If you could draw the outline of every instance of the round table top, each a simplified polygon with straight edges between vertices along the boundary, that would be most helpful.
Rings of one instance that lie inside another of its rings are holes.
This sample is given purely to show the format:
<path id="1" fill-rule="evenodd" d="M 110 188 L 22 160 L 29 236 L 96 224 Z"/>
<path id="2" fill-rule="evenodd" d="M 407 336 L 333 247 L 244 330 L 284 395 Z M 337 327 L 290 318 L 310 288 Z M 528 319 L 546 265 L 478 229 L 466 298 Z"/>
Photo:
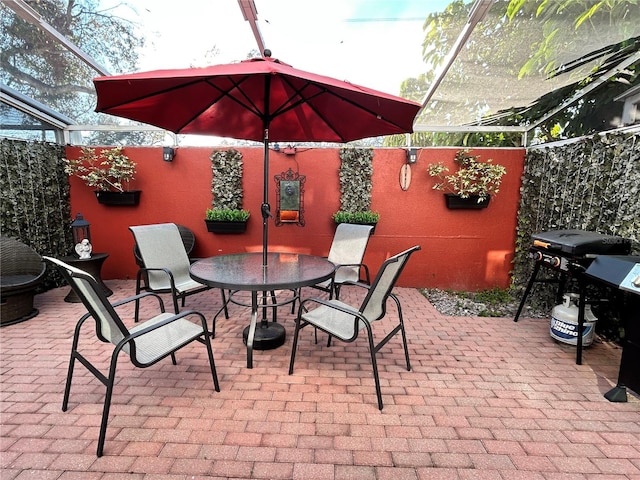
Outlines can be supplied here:
<path id="1" fill-rule="evenodd" d="M 331 278 L 336 266 L 323 257 L 291 253 L 267 253 L 267 267 L 263 268 L 263 256 L 261 252 L 255 253 L 246 253 L 222 255 L 199 260 L 193 263 L 190 268 L 191 277 L 195 280 L 211 287 L 227 289 L 255 291 L 268 290 L 293 289 L 316 284 Z"/>

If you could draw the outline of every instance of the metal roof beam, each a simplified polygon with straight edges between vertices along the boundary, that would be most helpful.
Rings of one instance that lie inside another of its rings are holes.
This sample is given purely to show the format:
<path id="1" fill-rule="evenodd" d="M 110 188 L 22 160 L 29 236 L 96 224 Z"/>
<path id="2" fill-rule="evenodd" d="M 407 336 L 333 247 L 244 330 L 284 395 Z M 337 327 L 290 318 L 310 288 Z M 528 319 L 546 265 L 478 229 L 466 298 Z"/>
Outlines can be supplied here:
<path id="1" fill-rule="evenodd" d="M 254 0 L 238 0 L 239 6 L 243 14 L 245 20 L 249 22 L 254 36 L 258 45 L 259 50 L 261 55 L 264 56 L 265 46 L 260 30 L 257 24 L 257 11 Z"/>
<path id="2" fill-rule="evenodd" d="M 22 112 L 54 127 L 59 129 L 63 129 L 76 122 L 71 119 L 53 110 L 41 103 L 9 87 L 4 84 L 0 84 L 0 101 Z"/>
<path id="3" fill-rule="evenodd" d="M 429 87 L 422 102 L 422 107 L 416 116 L 418 118 L 444 79 L 447 73 L 460 51 L 468 40 L 475 27 L 486 15 L 495 0 L 476 0 L 471 8 L 468 19 L 449 53 L 445 58 L 442 66 L 436 74 L 432 83 Z"/>
<path id="4" fill-rule="evenodd" d="M 28 5 L 22 0 L 3 0 L 3 3 L 13 10 L 19 17 L 31 24 L 39 28 L 57 43 L 61 45 L 83 62 L 105 77 L 110 74 L 107 69 L 100 64 L 93 58 L 59 32 L 59 31 L 43 19 L 41 15 Z"/>

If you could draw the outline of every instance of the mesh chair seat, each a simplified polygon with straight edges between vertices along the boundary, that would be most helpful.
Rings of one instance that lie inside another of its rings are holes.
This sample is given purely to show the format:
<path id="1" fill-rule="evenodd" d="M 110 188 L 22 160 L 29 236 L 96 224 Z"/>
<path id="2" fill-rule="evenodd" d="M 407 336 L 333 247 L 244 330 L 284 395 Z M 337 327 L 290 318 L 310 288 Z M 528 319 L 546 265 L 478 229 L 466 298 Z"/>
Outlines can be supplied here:
<path id="1" fill-rule="evenodd" d="M 331 306 L 322 305 L 302 315 L 303 319 L 324 331 L 330 331 L 333 336 L 343 341 L 350 341 L 357 335 L 358 331 L 364 329 L 366 324 L 358 319 L 358 310 L 343 302 L 334 299 L 330 301 Z M 358 321 L 358 328 L 354 327 Z"/>
<path id="2" fill-rule="evenodd" d="M 163 328 L 151 331 L 148 333 L 135 339 L 135 361 L 140 364 L 146 365 L 150 365 L 165 357 L 173 351 L 190 342 L 193 338 L 203 334 L 203 329 L 201 325 L 197 325 L 186 319 L 179 319 Z M 162 322 L 174 316 L 174 314 L 168 313 L 162 313 L 142 323 L 139 323 L 130 329 L 129 333 L 133 335 L 145 329 Z"/>

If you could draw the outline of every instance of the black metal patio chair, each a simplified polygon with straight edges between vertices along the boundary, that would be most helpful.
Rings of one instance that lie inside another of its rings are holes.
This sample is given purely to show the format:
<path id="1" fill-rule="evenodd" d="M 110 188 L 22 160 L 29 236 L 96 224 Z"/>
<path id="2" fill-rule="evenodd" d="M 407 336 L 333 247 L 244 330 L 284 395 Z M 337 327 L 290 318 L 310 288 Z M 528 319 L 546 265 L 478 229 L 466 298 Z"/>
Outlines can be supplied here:
<path id="1" fill-rule="evenodd" d="M 118 359 L 121 353 L 126 354 L 135 367 L 146 368 L 169 356 L 175 366 L 177 361 L 174 353 L 196 340 L 205 344 L 215 390 L 220 391 L 210 339 L 207 329 L 205 316 L 195 311 L 184 311 L 178 314 L 165 313 L 162 297 L 150 292 L 146 292 L 110 305 L 101 287 L 92 276 L 55 258 L 42 257 L 56 266 L 82 301 L 88 312 L 79 319 L 75 328 L 67 377 L 62 406 L 62 411 L 67 411 L 73 373 L 76 359 L 106 386 L 106 391 L 97 448 L 97 456 L 102 457 Z M 78 350 L 81 330 L 86 320 L 92 318 L 95 322 L 95 333 L 99 340 L 115 346 L 111 354 L 108 375 L 105 375 Z M 115 308 L 146 297 L 153 297 L 158 301 L 160 313 L 130 329 L 129 330 L 116 312 Z"/>
<path id="2" fill-rule="evenodd" d="M 359 286 L 368 290 L 365 298 L 359 307 L 355 307 L 336 299 L 307 298 L 303 300 L 298 310 L 290 361 L 289 374 L 293 373 L 296 352 L 300 330 L 309 325 L 327 333 L 330 337 L 346 342 L 353 342 L 358 338 L 360 331 L 366 331 L 368 340 L 378 402 L 378 408 L 382 410 L 383 404 L 376 358 L 376 354 L 397 332 L 401 333 L 405 355 L 407 370 L 411 369 L 401 306 L 399 299 L 392 291 L 411 254 L 420 249 L 420 246 L 415 246 L 387 259 L 382 265 L 371 285 L 355 282 L 350 284 Z M 380 320 L 386 316 L 386 303 L 389 298 L 393 299 L 397 308 L 398 322 L 388 334 L 379 342 L 375 344 L 373 330 L 374 322 Z M 315 304 L 316 308 L 310 309 Z"/>

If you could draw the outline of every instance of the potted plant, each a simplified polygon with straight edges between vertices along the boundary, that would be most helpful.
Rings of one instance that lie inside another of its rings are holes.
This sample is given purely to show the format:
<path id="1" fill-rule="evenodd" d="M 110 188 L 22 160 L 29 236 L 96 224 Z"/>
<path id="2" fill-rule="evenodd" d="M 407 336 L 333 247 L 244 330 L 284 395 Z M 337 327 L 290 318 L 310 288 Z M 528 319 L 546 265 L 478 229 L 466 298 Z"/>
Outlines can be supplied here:
<path id="1" fill-rule="evenodd" d="M 246 229 L 246 225 L 251 213 L 247 210 L 239 209 L 217 209 L 211 208 L 206 210 L 206 214 L 205 221 L 207 225 L 208 231 L 216 233 L 243 233 Z"/>
<path id="2" fill-rule="evenodd" d="M 373 154 L 373 148 L 341 148 L 339 153 L 341 161 L 339 173 L 340 185 L 340 210 L 331 216 L 336 223 L 353 223 L 373 225 L 374 229 L 380 217 L 379 213 L 371 210 L 371 197 L 373 168 L 372 164 Z"/>
<path id="3" fill-rule="evenodd" d="M 368 211 L 356 212 L 338 211 L 333 214 L 333 219 L 336 224 L 345 223 L 360 224 L 373 225 L 375 231 L 375 226 L 379 220 L 380 216 L 378 212 Z"/>
<path id="4" fill-rule="evenodd" d="M 243 168 L 242 155 L 238 150 L 231 149 L 227 150 L 214 150 L 210 157 L 212 164 L 212 192 L 213 196 L 212 207 L 205 211 L 205 221 L 208 231 L 214 233 L 242 233 L 246 230 L 247 222 L 250 216 L 250 211 L 242 209 L 243 197 L 243 189 L 242 182 Z"/>
<path id="5" fill-rule="evenodd" d="M 129 190 L 129 182 L 134 179 L 136 171 L 136 163 L 132 161 L 122 151 L 122 147 L 117 147 L 102 150 L 98 153 L 94 148 L 82 147 L 80 157 L 76 159 L 63 159 L 65 173 L 70 176 L 75 176 L 83 180 L 88 186 L 97 188 L 95 193 L 99 203 L 115 205 L 135 205 L 139 204 L 140 190 Z"/>
<path id="6" fill-rule="evenodd" d="M 462 149 L 456 152 L 454 160 L 459 169 L 455 172 L 449 175 L 450 170 L 441 162 L 428 165 L 428 175 L 436 179 L 433 189 L 445 192 L 447 207 L 451 209 L 470 208 L 486 208 L 490 200 L 491 194 L 497 194 L 503 177 L 506 173 L 506 167 L 492 163 L 492 159 L 482 162 L 478 161 L 480 155 L 471 155 L 469 149 Z"/>

